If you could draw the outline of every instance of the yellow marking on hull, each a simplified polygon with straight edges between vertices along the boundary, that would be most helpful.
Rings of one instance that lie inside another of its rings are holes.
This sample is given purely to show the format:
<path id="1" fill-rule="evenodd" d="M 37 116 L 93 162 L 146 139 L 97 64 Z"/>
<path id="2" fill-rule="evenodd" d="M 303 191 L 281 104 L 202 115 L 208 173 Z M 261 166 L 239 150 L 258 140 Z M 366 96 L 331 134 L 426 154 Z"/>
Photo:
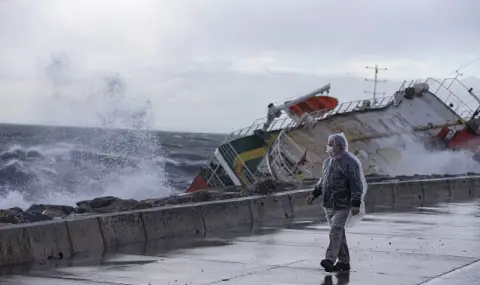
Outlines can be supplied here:
<path id="1" fill-rule="evenodd" d="M 248 180 L 244 176 L 244 172 L 243 170 L 245 166 L 245 163 L 251 160 L 256 159 L 260 157 L 262 157 L 267 153 L 268 149 L 267 147 L 261 147 L 256 149 L 255 149 L 239 154 L 235 159 L 233 164 L 234 168 L 234 172 L 239 176 L 243 183 L 247 184 Z"/>
<path id="2" fill-rule="evenodd" d="M 242 154 L 237 155 L 234 161 L 234 168 L 237 169 L 238 165 L 238 164 L 242 164 L 242 162 L 246 162 L 260 157 L 263 157 L 266 153 L 268 149 L 269 148 L 264 147 L 260 147 L 246 152 L 240 153 Z"/>
<path id="3" fill-rule="evenodd" d="M 234 160 L 233 165 L 234 171 L 240 179 L 244 184 L 248 184 L 248 181 L 244 174 L 243 168 L 245 167 L 245 163 L 251 160 L 256 159 L 263 156 L 267 153 L 269 148 L 275 141 L 279 134 L 270 135 L 270 137 L 266 142 L 268 147 L 260 147 L 249 151 L 243 152 L 237 155 Z"/>

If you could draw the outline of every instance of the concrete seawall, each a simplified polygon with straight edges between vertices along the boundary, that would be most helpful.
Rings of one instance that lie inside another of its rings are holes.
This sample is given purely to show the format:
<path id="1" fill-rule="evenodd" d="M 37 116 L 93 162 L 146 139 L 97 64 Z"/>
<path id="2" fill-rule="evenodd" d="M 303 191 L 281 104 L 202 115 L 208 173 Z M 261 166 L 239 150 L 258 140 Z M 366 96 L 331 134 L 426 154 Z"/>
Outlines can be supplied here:
<path id="1" fill-rule="evenodd" d="M 205 202 L 107 214 L 91 215 L 54 221 L 6 226 L 0 228 L 0 266 L 67 258 L 78 253 L 90 251 L 100 251 L 107 247 L 154 239 L 170 238 L 187 235 L 202 235 L 207 231 L 212 231 L 224 228 L 273 220 L 290 218 L 308 207 L 305 202 L 311 189 L 304 189 L 263 196 L 255 196 L 228 200 Z M 480 176 L 457 177 L 410 181 L 370 183 L 365 200 L 366 205 L 395 205 L 418 206 L 448 201 L 452 199 L 470 199 L 480 196 Z M 319 201 L 314 201 L 318 208 Z"/>

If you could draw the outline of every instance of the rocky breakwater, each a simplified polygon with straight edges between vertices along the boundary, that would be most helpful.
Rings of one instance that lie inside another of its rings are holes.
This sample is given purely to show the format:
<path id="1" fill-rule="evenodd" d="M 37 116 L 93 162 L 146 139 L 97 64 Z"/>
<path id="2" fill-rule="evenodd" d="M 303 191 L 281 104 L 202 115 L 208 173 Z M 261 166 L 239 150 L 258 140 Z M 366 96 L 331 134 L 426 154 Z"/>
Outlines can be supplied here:
<path id="1" fill-rule="evenodd" d="M 313 188 L 317 180 L 305 180 L 300 183 L 291 183 L 268 180 L 245 187 L 235 186 L 216 189 L 211 189 L 200 191 L 193 193 L 184 193 L 163 198 L 142 200 L 126 199 L 111 196 L 99 197 L 91 200 L 77 201 L 76 206 L 60 205 L 37 204 L 31 205 L 28 209 L 24 210 L 18 207 L 0 210 L 0 225 L 29 223 L 59 219 L 75 216 L 81 216 L 94 214 L 111 213 L 152 208 L 163 206 L 185 204 L 209 201 L 217 201 L 259 195 L 265 195 L 300 189 L 304 189 Z M 393 181 L 403 181 L 455 177 L 461 175 L 425 175 L 403 176 L 375 176 L 367 176 L 367 183 L 375 183 Z M 470 175 L 472 176 L 480 174 L 472 173 L 468 173 L 460 176 Z"/>
<path id="2" fill-rule="evenodd" d="M 24 210 L 18 207 L 0 210 L 0 225 L 28 223 L 58 219 L 75 216 L 81 216 L 93 214 L 111 213 L 151 208 L 163 206 L 185 204 L 208 201 L 222 200 L 257 195 L 262 195 L 286 191 L 302 188 L 311 187 L 314 182 L 308 181 L 305 183 L 287 183 L 268 180 L 248 187 L 239 187 L 235 186 L 218 189 L 210 189 L 201 191 L 194 193 L 184 193 L 163 198 L 142 200 L 124 199 L 112 196 L 99 197 L 91 200 L 85 200 L 77 202 L 75 206 L 60 205 L 40 204 L 33 204 L 28 209 Z"/>

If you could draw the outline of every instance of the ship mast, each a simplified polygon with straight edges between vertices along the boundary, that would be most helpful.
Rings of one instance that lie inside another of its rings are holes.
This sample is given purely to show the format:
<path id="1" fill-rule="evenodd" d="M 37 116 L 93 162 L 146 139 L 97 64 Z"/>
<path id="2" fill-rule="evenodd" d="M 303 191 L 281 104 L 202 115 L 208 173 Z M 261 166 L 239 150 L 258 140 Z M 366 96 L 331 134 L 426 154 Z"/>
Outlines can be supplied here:
<path id="1" fill-rule="evenodd" d="M 459 70 L 457 70 L 455 71 L 456 75 L 453 79 L 450 84 L 447 88 L 447 89 L 451 89 L 450 88 L 457 79 L 463 75 L 463 73 L 460 73 Z"/>
<path id="2" fill-rule="evenodd" d="M 376 95 L 378 94 L 385 95 L 385 92 L 377 93 L 377 83 L 379 82 L 384 83 L 387 81 L 385 80 L 378 80 L 378 72 L 379 70 L 383 70 L 385 71 L 388 69 L 386 68 L 379 68 L 378 65 L 376 65 L 373 67 L 366 66 L 366 69 L 374 69 L 375 73 L 374 80 L 366 78 L 365 81 L 370 82 L 374 82 L 374 86 L 373 91 L 374 92 L 365 90 L 364 92 L 366 93 L 373 94 L 373 102 L 372 106 L 376 105 Z"/>

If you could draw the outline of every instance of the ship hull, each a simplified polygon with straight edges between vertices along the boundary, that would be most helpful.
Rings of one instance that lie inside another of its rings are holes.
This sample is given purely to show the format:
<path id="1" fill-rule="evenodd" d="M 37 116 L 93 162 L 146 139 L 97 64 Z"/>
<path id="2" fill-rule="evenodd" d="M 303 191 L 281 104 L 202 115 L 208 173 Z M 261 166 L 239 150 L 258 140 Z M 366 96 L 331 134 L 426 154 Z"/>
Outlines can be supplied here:
<path id="1" fill-rule="evenodd" d="M 207 167 L 199 172 L 187 192 L 193 192 L 207 188 L 248 185 L 268 178 L 283 181 L 297 181 L 307 179 L 316 179 L 322 175 L 322 163 L 326 157 L 325 148 L 329 134 L 342 133 L 347 137 L 349 144 L 349 151 L 355 154 L 361 162 L 366 175 L 396 175 L 407 174 L 407 169 L 412 162 L 412 149 L 416 149 L 417 153 L 448 148 L 474 150 L 478 147 L 478 134 L 467 125 L 465 118 L 458 110 L 461 100 L 453 103 L 450 96 L 443 99 L 436 93 L 429 92 L 428 87 L 424 90 L 417 88 L 400 89 L 394 96 L 383 98 L 381 102 L 375 102 L 371 105 L 361 101 L 340 105 L 334 110 L 330 109 L 323 113 L 312 114 L 313 120 L 299 121 L 292 126 L 274 129 L 266 133 L 259 132 L 228 141 L 218 147 L 216 151 L 216 167 Z M 472 113 L 467 106 L 468 116 Z M 231 178 L 221 180 L 221 176 Z"/>

